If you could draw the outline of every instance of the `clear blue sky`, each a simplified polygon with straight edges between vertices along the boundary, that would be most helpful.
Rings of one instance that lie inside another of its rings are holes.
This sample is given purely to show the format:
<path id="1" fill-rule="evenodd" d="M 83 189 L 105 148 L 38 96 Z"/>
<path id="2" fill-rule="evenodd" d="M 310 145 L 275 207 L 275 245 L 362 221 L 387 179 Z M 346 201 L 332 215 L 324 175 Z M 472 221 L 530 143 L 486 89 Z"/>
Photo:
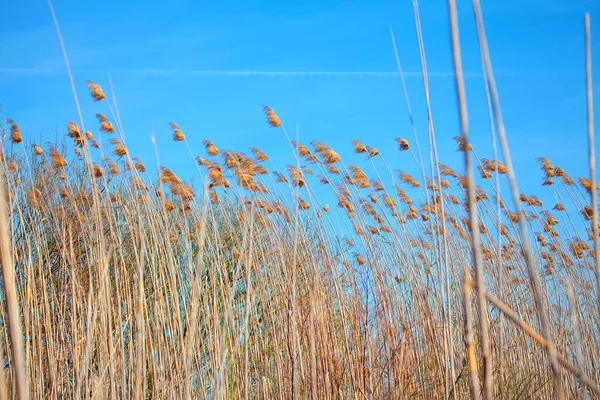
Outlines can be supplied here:
<path id="1" fill-rule="evenodd" d="M 54 1 L 88 127 L 97 130 L 94 112 L 108 112 L 105 105 L 92 103 L 83 81 L 92 79 L 108 90 L 107 72 L 111 71 L 130 153 L 154 165 L 149 125 L 156 127 L 162 164 L 174 168 L 182 178 L 193 175 L 192 162 L 182 144 L 170 142 L 169 120 L 179 124 L 187 136 L 196 155 L 204 154 L 200 139 L 209 138 L 220 148 L 247 151 L 257 145 L 282 166 L 293 160 L 283 135 L 267 127 L 260 106 L 270 104 L 292 132 L 298 122 L 303 143 L 318 139 L 334 147 L 348 162 L 359 162 L 364 158 L 351 154 L 350 138 L 355 137 L 379 149 L 393 166 L 415 172 L 411 159 L 397 152 L 392 138 L 403 136 L 413 142 L 400 82 L 397 76 L 389 29 L 393 27 L 407 80 L 422 146 L 426 145 L 427 126 L 411 2 L 406 0 L 285 2 L 265 0 L 257 1 Z M 518 177 L 529 192 L 540 192 L 541 173 L 534 159 L 542 154 L 574 176 L 587 175 L 586 147 L 583 13 L 591 11 L 596 66 L 600 65 L 600 3 L 592 0 L 484 0 L 482 5 L 506 123 Z M 42 134 L 47 140 L 63 134 L 66 122 L 77 119 L 59 45 L 46 0 L 21 0 L 2 4 L 3 22 L 0 26 L 0 99 L 5 115 L 16 120 L 27 135 Z M 460 170 L 462 162 L 451 138 L 459 133 L 449 44 L 446 1 L 421 1 L 421 14 L 429 72 L 438 73 L 430 78 L 433 113 L 441 159 Z M 485 100 L 481 76 L 472 76 L 467 81 L 472 140 L 479 156 L 492 158 Z M 459 17 L 465 72 L 481 73 L 470 1 L 459 0 Z M 595 67 L 597 104 L 600 104 L 600 69 Z"/>

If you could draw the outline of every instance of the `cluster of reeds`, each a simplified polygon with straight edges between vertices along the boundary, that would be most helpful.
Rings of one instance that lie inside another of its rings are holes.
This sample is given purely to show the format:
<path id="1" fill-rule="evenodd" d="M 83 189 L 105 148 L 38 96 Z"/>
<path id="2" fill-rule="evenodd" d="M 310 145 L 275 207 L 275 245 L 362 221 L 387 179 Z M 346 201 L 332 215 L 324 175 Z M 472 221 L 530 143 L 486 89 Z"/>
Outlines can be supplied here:
<path id="1" fill-rule="evenodd" d="M 294 161 L 284 170 L 278 170 L 266 153 L 254 147 L 250 153 L 221 149 L 205 138 L 204 153 L 196 157 L 202 184 L 195 188 L 166 167 L 149 172 L 143 160 L 130 156 L 117 121 L 99 113 L 97 135 L 70 121 L 65 126 L 66 145 L 24 143 L 17 122 L 6 120 L 1 162 L 17 288 L 21 309 L 27 375 L 32 396 L 164 397 L 180 394 L 206 398 L 218 392 L 232 397 L 347 397 L 353 395 L 382 398 L 468 393 L 467 363 L 464 340 L 463 281 L 473 279 L 470 217 L 466 214 L 465 175 L 438 161 L 439 175 L 423 180 L 399 169 L 394 172 L 380 151 L 355 139 L 350 144 L 366 165 L 347 164 L 333 148 L 321 142 L 292 142 Z M 496 193 L 495 177 L 505 181 L 508 168 L 500 161 L 481 158 L 458 137 L 458 151 L 470 150 L 482 175 L 475 196 L 483 268 L 489 292 L 502 301 L 488 310 L 490 347 L 497 389 L 512 395 L 548 392 L 551 379 L 535 308 L 517 223 L 523 219 L 527 226 L 538 271 L 541 275 L 549 321 L 557 349 L 593 380 L 597 380 L 598 334 L 591 234 L 580 229 L 591 218 L 586 177 L 573 178 L 546 158 L 540 158 L 543 183 L 558 201 L 546 206 L 536 196 L 522 193 L 523 214 L 512 211 L 502 193 Z M 398 137 L 398 153 L 388 156 L 404 165 L 417 159 L 407 139 Z M 497 307 L 508 307 L 528 323 L 529 336 Z M 569 393 L 578 391 L 580 381 L 565 373 L 562 378 Z M 189 143 L 180 126 L 170 122 L 174 140 Z M 265 107 L 269 125 L 283 128 L 273 109 Z M 100 86 L 90 83 L 93 97 L 104 100 Z M 8 333 L 4 331 L 5 353 L 11 359 Z"/>
<path id="2" fill-rule="evenodd" d="M 267 124 L 287 137 L 291 151 L 288 167 L 276 166 L 262 149 L 221 149 L 218 142 L 186 136 L 185 127 L 169 121 L 172 139 L 196 160 L 198 185 L 156 161 L 158 168 L 129 153 L 118 114 L 97 82 L 85 82 L 99 109 L 95 128 L 83 127 L 83 120 L 66 122 L 64 143 L 35 143 L 22 135 L 17 121 L 2 119 L 0 165 L 6 221 L 0 230 L 5 291 L 0 292 L 1 356 L 8 360 L 0 369 L 0 397 L 13 394 L 55 398 L 393 398 L 534 397 L 599 395 L 600 318 L 596 281 L 598 231 L 595 176 L 574 178 L 551 160 L 539 156 L 542 195 L 521 191 L 511 167 L 484 35 L 479 34 L 486 84 L 504 155 L 481 153 L 469 143 L 454 2 L 449 1 L 462 129 L 456 147 L 465 157 L 464 167 L 454 168 L 439 160 L 431 118 L 429 128 L 430 166 L 423 164 L 418 142 L 396 137 L 397 152 L 383 152 L 355 138 L 347 140 L 356 155 L 349 162 L 323 141 L 291 141 L 277 112 L 264 105 Z M 480 11 L 475 0 L 475 16 L 481 29 Z M 193 154 L 192 147 L 203 144 L 202 154 Z M 418 7 L 415 14 L 421 47 Z M 420 177 L 409 174 L 408 168 L 420 171 Z M 423 54 L 425 91 L 428 86 Z"/>

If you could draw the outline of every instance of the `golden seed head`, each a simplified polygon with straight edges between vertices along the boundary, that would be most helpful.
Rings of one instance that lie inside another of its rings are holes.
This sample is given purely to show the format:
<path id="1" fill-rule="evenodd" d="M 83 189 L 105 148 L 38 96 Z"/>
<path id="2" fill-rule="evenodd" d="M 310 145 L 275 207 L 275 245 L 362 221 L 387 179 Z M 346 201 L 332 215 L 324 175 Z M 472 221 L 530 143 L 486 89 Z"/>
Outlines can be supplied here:
<path id="1" fill-rule="evenodd" d="M 203 142 L 207 151 L 207 152 L 209 155 L 214 156 L 219 154 L 219 150 L 218 149 L 210 140 L 204 139 Z"/>
<path id="2" fill-rule="evenodd" d="M 101 100 L 106 99 L 106 97 L 101 87 L 97 84 L 92 81 L 87 81 L 85 82 L 90 90 L 91 95 L 94 101 L 97 102 Z"/>
<path id="3" fill-rule="evenodd" d="M 365 146 L 359 141 L 356 139 L 352 139 L 353 146 L 354 150 L 354 152 L 358 154 L 363 153 L 365 153 L 367 150 Z"/>
<path id="4" fill-rule="evenodd" d="M 456 142 L 458 146 L 457 152 L 458 151 L 470 151 L 473 149 L 472 148 L 471 144 L 467 143 L 466 142 L 464 138 L 464 137 L 459 136 L 455 136 L 454 139 Z"/>
<path id="5" fill-rule="evenodd" d="M 11 119 L 8 119 L 7 122 L 12 125 L 11 126 L 11 141 L 14 143 L 18 143 L 22 142 L 22 136 L 19 128 L 15 121 Z"/>
<path id="6" fill-rule="evenodd" d="M 267 118 L 267 120 L 268 124 L 272 127 L 279 127 L 282 125 L 280 120 L 279 118 L 272 108 L 271 108 L 267 105 L 263 105 L 263 109 Z"/>
<path id="7" fill-rule="evenodd" d="M 399 146 L 400 151 L 406 151 L 410 148 L 408 140 L 407 140 L 403 138 L 395 138 L 396 142 L 400 145 Z"/>
<path id="8" fill-rule="evenodd" d="M 170 127 L 172 128 L 173 138 L 174 141 L 183 141 L 185 140 L 185 136 L 180 128 L 177 124 L 173 122 L 169 122 Z"/>

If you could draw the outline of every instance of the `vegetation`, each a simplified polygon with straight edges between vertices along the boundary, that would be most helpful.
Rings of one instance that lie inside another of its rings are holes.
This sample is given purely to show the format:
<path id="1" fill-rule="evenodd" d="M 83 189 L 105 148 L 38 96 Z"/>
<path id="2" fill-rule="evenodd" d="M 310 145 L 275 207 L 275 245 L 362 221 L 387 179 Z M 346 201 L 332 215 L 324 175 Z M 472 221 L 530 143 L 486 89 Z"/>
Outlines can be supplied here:
<path id="1" fill-rule="evenodd" d="M 0 166 L 7 232 L 1 233 L 4 278 L 0 314 L 3 358 L 8 360 L 0 370 L 0 396 L 28 392 L 31 398 L 357 398 L 459 398 L 480 396 L 510 398 L 598 396 L 600 319 L 596 275 L 597 210 L 595 178 L 573 177 L 544 157 L 539 158 L 543 190 L 555 197 L 557 203 L 543 204 L 538 195 L 523 193 L 514 179 L 509 154 L 482 154 L 469 143 L 465 117 L 456 148 L 465 154 L 465 171 L 457 170 L 439 160 L 432 128 L 430 166 L 423 163 L 420 150 L 406 138 L 396 138 L 398 154 L 388 154 L 352 138 L 354 152 L 365 157 L 364 165 L 347 164 L 333 148 L 317 140 L 307 145 L 290 139 L 281 120 L 270 106 L 263 107 L 269 126 L 289 140 L 291 155 L 287 170 L 279 170 L 261 149 L 224 150 L 205 138 L 205 154 L 194 156 L 183 128 L 171 121 L 172 139 L 196 158 L 200 187 L 194 187 L 164 165 L 155 172 L 129 153 L 118 114 L 98 83 L 85 82 L 98 106 L 96 134 L 83 127 L 83 119 L 66 123 L 65 136 L 71 143 L 24 143 L 17 121 L 4 120 Z M 492 110 L 497 104 L 490 63 L 482 58 Z M 405 165 L 414 161 L 422 176 L 395 169 L 389 160 Z M 459 59 L 455 57 L 460 109 L 465 112 Z M 499 109 L 493 111 L 501 142 L 504 136 Z M 9 310 L 17 305 L 20 316 L 16 323 Z"/>

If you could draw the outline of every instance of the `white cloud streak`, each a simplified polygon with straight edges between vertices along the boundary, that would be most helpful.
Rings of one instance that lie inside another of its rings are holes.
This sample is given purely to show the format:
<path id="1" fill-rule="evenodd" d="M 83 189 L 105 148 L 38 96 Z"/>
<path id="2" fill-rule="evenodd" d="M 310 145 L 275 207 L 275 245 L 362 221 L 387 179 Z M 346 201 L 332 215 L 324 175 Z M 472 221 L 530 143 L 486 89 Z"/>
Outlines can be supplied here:
<path id="1" fill-rule="evenodd" d="M 394 78 L 399 76 L 399 72 L 361 71 L 275 71 L 253 70 L 185 70 L 163 69 L 112 69 L 108 70 L 92 69 L 73 69 L 72 73 L 99 74 L 107 73 L 140 76 L 246 76 L 269 77 L 346 77 L 365 77 Z M 10 68 L 0 67 L 0 74 L 7 75 L 59 75 L 67 72 L 66 70 L 57 68 Z M 450 78 L 454 76 L 454 72 L 428 72 L 429 77 L 439 77 Z M 421 72 L 403 72 L 406 77 L 421 77 Z M 466 73 L 465 76 L 473 78 L 482 77 L 481 73 Z"/>

